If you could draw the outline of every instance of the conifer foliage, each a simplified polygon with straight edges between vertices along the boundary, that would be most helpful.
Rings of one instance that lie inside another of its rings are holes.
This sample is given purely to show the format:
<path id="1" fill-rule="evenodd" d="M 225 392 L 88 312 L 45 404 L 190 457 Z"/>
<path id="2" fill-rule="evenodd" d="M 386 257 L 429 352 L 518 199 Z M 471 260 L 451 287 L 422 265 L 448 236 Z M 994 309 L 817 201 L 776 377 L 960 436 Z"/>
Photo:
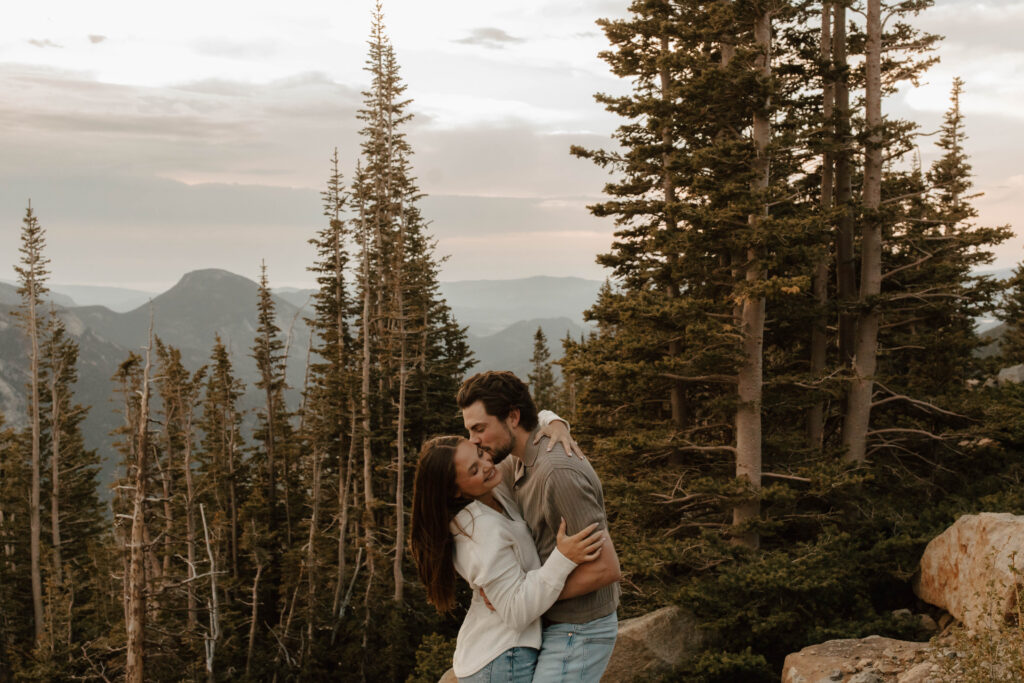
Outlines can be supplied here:
<path id="1" fill-rule="evenodd" d="M 615 240 L 598 260 L 610 273 L 588 313 L 594 332 L 562 341 L 562 358 L 554 360 L 542 329 L 536 331 L 528 381 L 538 405 L 555 405 L 568 417 L 602 478 L 612 534 L 626 575 L 620 618 L 677 602 L 700 620 L 705 647 L 670 676 L 675 681 L 776 681 L 784 655 L 826 638 L 873 634 L 919 639 L 920 629 L 889 615 L 912 602 L 909 579 L 926 541 L 961 513 L 987 509 L 1023 513 L 1024 390 L 984 382 L 998 366 L 1024 363 L 1024 265 L 1005 284 L 977 274 L 1010 230 L 976 225 L 959 78 L 937 140 L 938 158 L 927 169 L 916 159 L 917 124 L 886 117 L 886 96 L 927 69 L 935 40 L 912 25 L 929 0 L 843 2 L 635 0 L 624 19 L 599 21 L 611 45 L 602 56 L 632 91 L 596 99 L 621 120 L 614 149 L 571 149 L 613 174 L 592 213 L 615 220 Z M 428 606 L 405 549 L 413 456 L 429 436 L 463 431 L 453 399 L 473 362 L 466 336 L 439 292 L 439 268 L 407 133 L 412 108 L 379 2 L 372 13 L 358 151 L 329 155 L 321 228 L 310 239 L 316 285 L 305 322 L 311 336 L 302 386 L 285 382 L 292 332 L 279 318 L 266 263 L 251 303 L 255 325 L 247 340 L 213 337 L 208 359 L 196 367 L 150 329 L 146 346 L 129 352 L 112 378 L 123 423 L 116 432 L 118 469 L 107 516 L 98 491 L 99 455 L 85 447 L 80 426 L 90 407 L 75 402 L 80 350 L 61 310 L 46 305 L 45 235 L 30 205 L 22 222 L 17 319 L 25 356 L 24 421 L 0 414 L 0 681 L 101 680 L 153 681 L 436 680 L 449 666 L 458 619 L 440 618 Z M 999 358 L 983 359 L 975 323 L 993 311 L 1007 324 Z M 247 388 L 235 367 L 252 360 L 259 375 Z"/>
<path id="2" fill-rule="evenodd" d="M 589 438 L 595 464 L 603 475 L 624 563 L 640 591 L 626 596 L 626 611 L 678 600 L 704 620 L 713 632 L 708 652 L 679 671 L 684 680 L 760 680 L 781 664 L 781 657 L 824 633 L 873 631 L 893 596 L 909 589 L 898 567 L 915 562 L 923 529 L 964 503 L 946 492 L 953 472 L 967 473 L 981 454 L 970 447 L 982 397 L 968 391 L 984 367 L 971 356 L 980 344 L 973 321 L 995 306 L 993 282 L 976 274 L 1009 231 L 973 225 L 958 80 L 938 144 L 942 157 L 925 173 L 910 155 L 916 144 L 915 124 L 884 118 L 884 99 L 900 81 L 915 80 L 934 59 L 928 52 L 937 39 L 914 29 L 911 19 L 929 4 L 868 2 L 852 24 L 842 3 L 815 6 L 797 2 L 699 3 L 656 0 L 632 3 L 628 18 L 600 21 L 612 47 L 601 55 L 632 87 L 630 94 L 596 98 L 621 119 L 615 150 L 572 149 L 614 174 L 593 214 L 616 220 L 612 249 L 597 258 L 613 275 L 587 314 L 597 329 L 583 341 L 565 340 L 564 370 L 575 381 L 579 406 L 577 425 Z M 827 587 L 838 581 L 870 600 L 835 600 Z M 1003 486 L 1011 474 L 991 460 L 989 486 Z M 926 519 L 919 515 L 927 500 L 943 510 Z M 850 109 L 851 95 L 866 106 L 861 118 Z M 851 70 L 849 56 L 860 58 L 864 70 Z"/>
<path id="3" fill-rule="evenodd" d="M 472 361 L 464 329 L 439 294 L 438 265 L 413 170 L 413 151 L 405 135 L 410 105 L 379 4 L 373 14 L 366 70 L 370 80 L 359 115 L 362 141 L 348 185 L 337 149 L 330 158 L 323 204 L 325 224 L 310 240 L 315 250 L 310 344 L 304 386 L 290 388 L 284 380 L 291 334 L 282 329 L 265 263 L 253 303 L 256 324 L 249 354 L 257 367 L 258 406 L 247 412 L 229 346 L 216 336 L 207 365 L 188 369 L 179 349 L 150 334 L 149 345 L 125 359 L 113 378 L 124 422 L 117 435 L 122 461 L 112 503 L 113 526 L 104 520 L 97 492 L 97 454 L 84 449 L 79 427 L 86 410 L 72 401 L 78 349 L 59 316 L 43 310 L 47 266 L 43 233 L 31 208 L 25 214 L 21 265 L 23 306 L 19 314 L 30 353 L 29 428 L 19 432 L 0 426 L 0 682 L 15 673 L 23 679 L 228 680 L 319 680 L 345 676 L 365 680 L 403 680 L 412 670 L 421 636 L 439 628 L 417 585 L 405 582 L 412 569 L 405 547 L 413 455 L 429 435 L 461 431 L 453 397 Z"/>

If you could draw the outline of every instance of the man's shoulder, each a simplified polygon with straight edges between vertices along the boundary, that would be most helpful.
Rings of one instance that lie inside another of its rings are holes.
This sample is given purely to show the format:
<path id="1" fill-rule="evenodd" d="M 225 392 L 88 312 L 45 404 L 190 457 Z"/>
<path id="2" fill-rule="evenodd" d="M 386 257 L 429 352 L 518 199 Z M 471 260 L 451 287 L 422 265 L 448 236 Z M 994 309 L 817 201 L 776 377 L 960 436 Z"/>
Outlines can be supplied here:
<path id="1" fill-rule="evenodd" d="M 544 477 L 554 476 L 564 478 L 571 472 L 575 472 L 587 478 L 598 479 L 597 475 L 589 461 L 567 453 L 561 444 L 557 442 L 553 444 L 551 451 L 547 451 L 548 440 L 546 437 L 533 447 L 537 449 L 537 455 L 535 461 L 535 474 Z"/>

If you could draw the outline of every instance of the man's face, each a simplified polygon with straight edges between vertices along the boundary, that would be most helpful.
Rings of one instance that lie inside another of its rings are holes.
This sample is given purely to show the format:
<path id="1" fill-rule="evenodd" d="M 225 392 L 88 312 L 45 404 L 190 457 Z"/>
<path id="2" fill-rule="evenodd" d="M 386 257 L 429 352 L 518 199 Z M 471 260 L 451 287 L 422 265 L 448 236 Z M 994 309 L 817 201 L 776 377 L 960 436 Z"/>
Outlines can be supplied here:
<path id="1" fill-rule="evenodd" d="M 494 465 L 498 464 L 514 451 L 515 441 L 512 427 L 518 424 L 518 411 L 514 409 L 505 420 L 500 420 L 496 417 L 487 413 L 483 401 L 477 401 L 462 410 L 465 425 L 469 434 L 469 440 L 491 455 Z"/>

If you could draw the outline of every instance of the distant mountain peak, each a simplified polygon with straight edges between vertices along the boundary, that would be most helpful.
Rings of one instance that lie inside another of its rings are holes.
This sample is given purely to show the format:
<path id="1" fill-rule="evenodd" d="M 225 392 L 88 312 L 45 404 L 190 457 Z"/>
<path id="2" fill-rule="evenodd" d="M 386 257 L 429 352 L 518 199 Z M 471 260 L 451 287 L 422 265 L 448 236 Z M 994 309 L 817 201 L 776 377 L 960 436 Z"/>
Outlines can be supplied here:
<path id="1" fill-rule="evenodd" d="M 256 283 L 245 277 L 226 270 L 213 268 L 195 270 L 185 273 L 174 287 L 183 286 L 193 286 L 197 284 L 203 284 L 214 283 L 223 284 L 225 281 L 239 283 L 243 283 L 255 285 Z"/>

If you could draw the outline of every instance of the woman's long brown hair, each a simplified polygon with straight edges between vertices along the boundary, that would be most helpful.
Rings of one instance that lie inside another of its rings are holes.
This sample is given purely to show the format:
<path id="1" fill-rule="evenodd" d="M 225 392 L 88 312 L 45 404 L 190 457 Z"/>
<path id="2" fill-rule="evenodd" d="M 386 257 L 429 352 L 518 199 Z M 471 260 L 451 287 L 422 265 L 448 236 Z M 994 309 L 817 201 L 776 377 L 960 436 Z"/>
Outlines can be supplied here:
<path id="1" fill-rule="evenodd" d="M 410 546 L 421 580 L 426 588 L 428 601 L 441 613 L 450 613 L 455 607 L 455 571 L 453 561 L 453 541 L 449 526 L 453 518 L 471 500 L 458 497 L 454 457 L 457 446 L 466 439 L 458 436 L 443 436 L 430 439 L 420 451 L 414 482 L 412 509 Z"/>

